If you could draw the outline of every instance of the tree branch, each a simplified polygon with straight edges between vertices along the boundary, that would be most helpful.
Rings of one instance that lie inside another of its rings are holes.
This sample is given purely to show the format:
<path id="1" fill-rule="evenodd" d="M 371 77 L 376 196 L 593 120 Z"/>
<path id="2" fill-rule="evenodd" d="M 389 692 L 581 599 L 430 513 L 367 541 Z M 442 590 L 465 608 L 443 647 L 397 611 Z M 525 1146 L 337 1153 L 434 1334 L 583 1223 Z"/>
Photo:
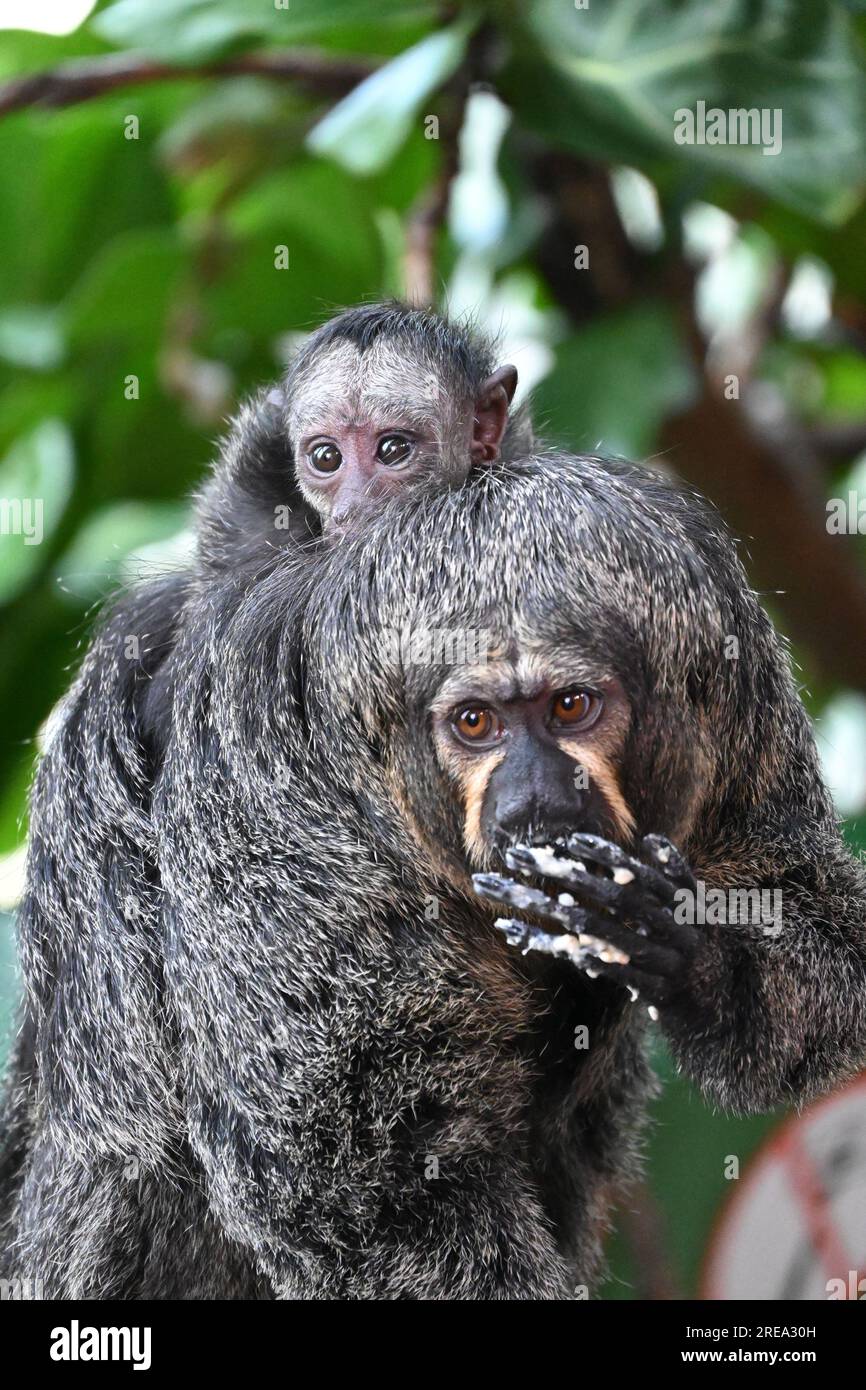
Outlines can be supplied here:
<path id="1" fill-rule="evenodd" d="M 439 172 L 431 186 L 420 194 L 409 212 L 406 225 L 403 270 L 404 294 L 409 303 L 428 306 L 435 301 L 435 265 L 438 236 L 447 215 L 452 182 L 459 169 L 459 140 L 470 86 L 465 74 L 460 73 L 450 89 L 451 108 L 440 124 L 440 137 L 442 144 L 442 160 Z"/>
<path id="2" fill-rule="evenodd" d="M 212 64 L 193 67 L 156 62 L 136 55 L 112 54 L 68 63 L 61 67 L 17 78 L 0 86 L 0 116 L 33 106 L 56 108 L 87 101 L 114 90 L 159 81 L 244 75 L 254 75 L 295 82 L 318 95 L 342 96 L 367 77 L 377 65 L 362 59 L 335 58 L 315 51 L 300 52 L 287 50 L 243 54 Z"/>
<path id="3" fill-rule="evenodd" d="M 409 303 L 431 306 L 435 299 L 435 268 L 438 237 L 447 216 L 452 184 L 460 169 L 460 138 L 468 100 L 474 83 L 483 79 L 489 60 L 493 29 L 483 24 L 472 36 L 464 62 L 443 90 L 444 113 L 440 121 L 439 137 L 442 145 L 441 167 L 432 185 L 419 195 L 407 217 L 403 266 L 404 294 Z M 441 16 L 443 24 L 449 20 L 449 14 L 446 9 Z"/>
<path id="4" fill-rule="evenodd" d="M 630 305 L 642 291 L 642 278 L 647 270 L 645 258 L 641 258 L 628 241 L 612 193 L 608 171 L 603 166 L 542 145 L 540 141 L 523 136 L 524 156 L 533 185 L 550 214 L 535 249 L 539 269 L 575 325 L 587 322 L 601 312 L 612 312 Z M 575 270 L 575 250 L 582 245 L 591 250 L 587 269 Z"/>
<path id="5" fill-rule="evenodd" d="M 460 170 L 460 138 L 468 101 L 474 88 L 488 82 L 496 46 L 496 31 L 491 24 L 483 24 L 471 35 L 463 63 L 442 90 L 443 114 L 438 128 L 442 146 L 442 162 L 435 180 L 415 201 L 406 220 L 406 249 L 403 258 L 403 291 L 410 304 L 433 304 L 435 299 L 436 246 L 448 213 L 452 184 Z M 441 14 L 441 24 L 447 24 L 458 14 L 454 6 L 445 6 Z"/>

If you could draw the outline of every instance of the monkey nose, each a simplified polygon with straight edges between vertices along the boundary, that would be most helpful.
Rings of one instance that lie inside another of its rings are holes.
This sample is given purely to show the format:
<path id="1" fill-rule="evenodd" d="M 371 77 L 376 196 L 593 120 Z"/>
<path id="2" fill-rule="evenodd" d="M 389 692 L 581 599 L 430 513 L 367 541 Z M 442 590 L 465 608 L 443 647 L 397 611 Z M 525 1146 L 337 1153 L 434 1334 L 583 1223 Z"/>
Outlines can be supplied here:
<path id="1" fill-rule="evenodd" d="M 331 527 L 339 534 L 345 534 L 353 529 L 360 511 L 359 507 L 353 505 L 334 510 L 331 516 Z"/>
<path id="2" fill-rule="evenodd" d="M 345 495 L 337 501 L 331 515 L 331 525 L 344 532 L 355 528 L 359 519 L 372 510 L 372 503 L 375 499 L 376 494 L 366 491 Z"/>

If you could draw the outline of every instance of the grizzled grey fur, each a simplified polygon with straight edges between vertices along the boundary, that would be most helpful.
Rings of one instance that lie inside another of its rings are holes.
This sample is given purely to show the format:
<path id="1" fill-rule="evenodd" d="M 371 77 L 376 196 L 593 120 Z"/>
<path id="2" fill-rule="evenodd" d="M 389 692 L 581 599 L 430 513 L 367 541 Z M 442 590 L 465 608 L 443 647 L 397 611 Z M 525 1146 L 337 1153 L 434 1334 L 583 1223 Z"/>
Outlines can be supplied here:
<path id="1" fill-rule="evenodd" d="M 714 1103 L 743 1113 L 810 1098 L 856 1070 L 866 1057 L 866 885 L 842 842 L 784 649 L 747 584 L 730 540 L 702 505 L 645 471 L 592 458 L 547 455 L 484 470 L 459 489 L 418 493 L 389 508 L 364 535 L 336 546 L 273 542 L 264 519 L 290 485 L 277 471 L 255 475 L 255 455 L 231 448 L 201 508 L 201 550 L 190 573 L 131 592 L 105 621 L 65 702 L 35 783 L 27 889 L 18 922 L 27 1011 L 7 1095 L 3 1273 L 42 1279 L 47 1298 L 559 1299 L 598 1279 L 609 1189 L 637 1169 L 643 1110 L 654 1085 L 644 1055 L 645 1011 L 609 980 L 589 980 L 561 960 L 519 956 L 493 928 L 494 912 L 472 894 L 456 790 L 435 757 L 427 711 L 448 670 L 400 664 L 389 635 L 406 629 L 488 629 L 494 646 L 596 662 L 618 676 L 633 711 L 619 773 L 636 832 L 669 834 L 709 886 L 782 888 L 786 926 L 775 939 L 748 927 L 709 928 L 686 989 L 659 1021 L 679 1066 Z M 234 554 L 215 499 L 249 520 Z M 588 1025 L 591 1048 L 574 1048 L 575 1027 Z M 725 659 L 725 638 L 738 637 L 739 659 Z"/>

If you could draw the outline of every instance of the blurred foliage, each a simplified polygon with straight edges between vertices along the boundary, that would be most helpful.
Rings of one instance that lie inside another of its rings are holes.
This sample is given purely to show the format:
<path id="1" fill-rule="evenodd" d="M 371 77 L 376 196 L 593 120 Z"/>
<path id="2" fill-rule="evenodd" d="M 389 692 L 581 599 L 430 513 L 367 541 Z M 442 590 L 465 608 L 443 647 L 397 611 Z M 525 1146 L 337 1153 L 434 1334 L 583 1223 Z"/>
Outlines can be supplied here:
<path id="1" fill-rule="evenodd" d="M 68 36 L 0 31 L 0 82 L 115 59 L 183 68 L 62 106 L 26 103 L 0 120 L 0 499 L 43 498 L 41 544 L 0 534 L 0 855 L 21 844 L 35 733 L 67 683 L 95 603 L 128 575 L 175 562 L 184 550 L 185 498 L 200 478 L 225 419 L 245 391 L 278 373 L 294 338 L 342 305 L 404 290 L 406 229 L 450 158 L 448 129 L 462 117 L 457 177 L 430 271 L 440 301 L 501 331 L 535 397 L 535 413 L 547 437 L 573 447 L 651 456 L 665 425 L 700 388 L 674 271 L 690 266 L 709 350 L 744 334 L 782 275 L 791 285 L 767 331 L 753 384 L 800 425 L 836 425 L 866 418 L 865 5 L 824 0 L 620 0 L 583 9 L 564 0 L 437 4 L 423 0 L 114 0 Z M 661 1099 L 651 1165 L 684 1288 L 693 1288 L 704 1233 L 723 1186 L 721 1155 L 748 1149 L 768 1124 L 713 1118 L 680 1080 Z M 586 295 L 562 291 L 581 277 L 556 226 L 568 209 L 568 186 L 552 187 L 550 158 L 601 172 L 624 232 L 634 276 L 622 292 L 605 269 L 605 243 L 594 244 Z M 675 111 L 697 105 L 782 110 L 783 152 L 770 157 L 757 147 L 675 143 Z M 812 681 L 809 650 L 797 650 L 813 714 L 827 709 L 835 765 L 851 770 L 850 750 L 866 743 L 864 704 L 826 678 Z M 306 54 L 315 72 L 306 81 L 259 74 L 244 59 Z M 858 449 L 830 458 L 822 489 L 843 496 Z M 371 74 L 335 95 L 335 68 L 360 60 Z M 864 809 L 866 769 L 845 783 L 845 812 Z M 611 1294 L 629 1292 L 629 1268 L 618 1261 Z"/>

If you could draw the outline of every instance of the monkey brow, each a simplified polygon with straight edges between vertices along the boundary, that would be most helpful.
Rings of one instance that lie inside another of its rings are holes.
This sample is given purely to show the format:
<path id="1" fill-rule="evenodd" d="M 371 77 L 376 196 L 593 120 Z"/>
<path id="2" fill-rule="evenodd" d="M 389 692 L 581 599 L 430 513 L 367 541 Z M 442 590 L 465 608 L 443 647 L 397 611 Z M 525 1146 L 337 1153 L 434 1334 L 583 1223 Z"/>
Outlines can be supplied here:
<path id="1" fill-rule="evenodd" d="M 426 408 L 405 397 L 383 397 L 363 392 L 357 402 L 350 404 L 336 394 L 323 392 L 302 401 L 292 411 L 292 425 L 308 438 L 318 433 L 326 433 L 337 425 L 343 428 L 353 428 L 366 424 L 378 429 L 403 427 L 421 432 L 437 434 L 440 417 L 432 407 Z"/>
<path id="2" fill-rule="evenodd" d="M 425 429 L 438 419 L 440 413 L 433 401 L 418 400 L 406 394 L 399 396 L 384 395 L 372 392 L 361 392 L 360 407 L 372 422 L 384 424 L 400 424 L 420 429 Z"/>
<path id="3" fill-rule="evenodd" d="M 520 683 L 514 670 L 508 666 L 488 665 L 460 671 L 444 683 L 431 707 L 434 713 L 444 714 L 456 703 L 481 697 L 495 699 L 504 703 L 521 697 Z"/>

